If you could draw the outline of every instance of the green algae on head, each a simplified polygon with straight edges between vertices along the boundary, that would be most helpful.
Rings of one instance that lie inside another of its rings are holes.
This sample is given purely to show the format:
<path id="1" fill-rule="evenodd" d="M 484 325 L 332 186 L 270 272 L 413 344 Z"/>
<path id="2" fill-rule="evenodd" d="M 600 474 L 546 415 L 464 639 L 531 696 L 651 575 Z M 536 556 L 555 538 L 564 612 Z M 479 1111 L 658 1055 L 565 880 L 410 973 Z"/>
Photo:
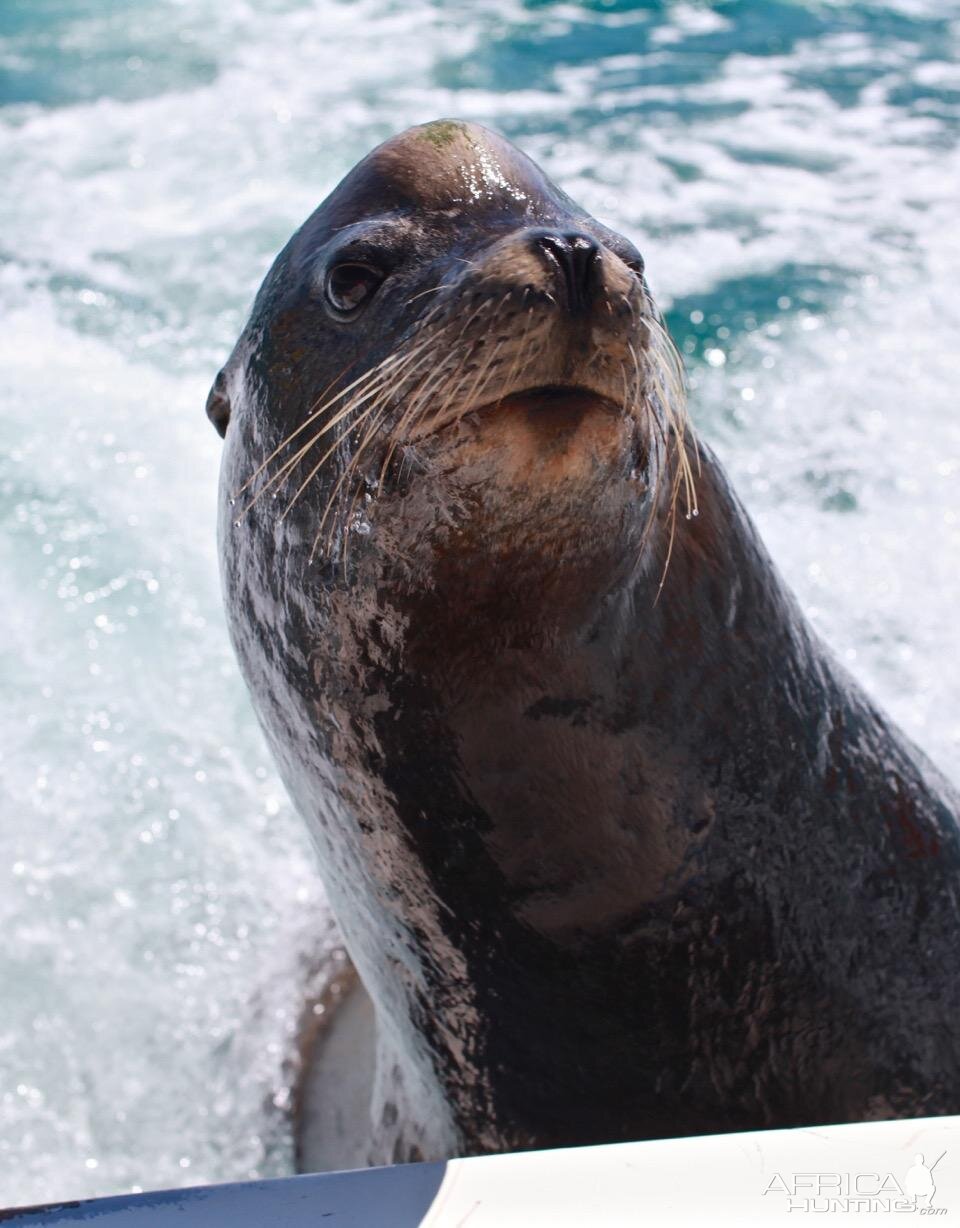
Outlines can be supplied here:
<path id="1" fill-rule="evenodd" d="M 461 207 L 468 202 L 474 206 L 483 201 L 495 206 L 506 198 L 518 203 L 529 199 L 531 185 L 536 184 L 537 192 L 563 196 L 553 185 L 548 185 L 540 169 L 505 138 L 479 124 L 458 119 L 446 118 L 407 129 L 386 141 L 371 153 L 344 181 L 358 190 L 361 182 L 377 180 L 418 209 L 444 209 Z"/>
<path id="2" fill-rule="evenodd" d="M 458 134 L 463 134 L 468 141 L 470 137 L 467 127 L 463 122 L 454 120 L 437 120 L 422 126 L 419 135 L 439 150 L 452 143 Z"/>

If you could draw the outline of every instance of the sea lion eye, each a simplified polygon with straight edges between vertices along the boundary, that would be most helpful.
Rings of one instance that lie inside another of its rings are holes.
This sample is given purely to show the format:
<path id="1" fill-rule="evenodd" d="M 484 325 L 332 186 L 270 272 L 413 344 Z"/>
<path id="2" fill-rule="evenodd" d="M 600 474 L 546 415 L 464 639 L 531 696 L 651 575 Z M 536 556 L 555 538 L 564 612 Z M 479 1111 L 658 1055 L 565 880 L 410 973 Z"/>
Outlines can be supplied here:
<path id="1" fill-rule="evenodd" d="M 325 294 L 330 305 L 341 315 L 353 313 L 372 296 L 384 279 L 383 273 L 369 265 L 357 262 L 343 262 L 332 267 L 327 274 L 325 284 Z"/>

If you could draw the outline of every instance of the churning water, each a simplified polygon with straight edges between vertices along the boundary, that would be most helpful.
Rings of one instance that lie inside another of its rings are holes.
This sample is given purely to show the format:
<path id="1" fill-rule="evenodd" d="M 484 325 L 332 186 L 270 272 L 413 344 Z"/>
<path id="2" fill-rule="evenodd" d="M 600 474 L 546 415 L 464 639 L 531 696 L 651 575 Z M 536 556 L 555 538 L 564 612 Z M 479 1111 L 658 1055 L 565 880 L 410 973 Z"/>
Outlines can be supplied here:
<path id="1" fill-rule="evenodd" d="M 958 342 L 960 338 L 960 4 L 957 0 L 657 2 L 314 0 L 4 0 L 0 17 L 0 378 L 1 772 L 0 856 L 0 1204 L 286 1172 L 292 1163 L 286 1088 L 305 983 L 334 940 L 306 838 L 274 774 L 233 663 L 221 615 L 214 550 L 214 500 L 219 442 L 203 415 L 204 396 L 275 250 L 362 153 L 400 127 L 447 114 L 483 120 L 513 137 L 589 210 L 637 240 L 690 369 L 694 420 L 719 452 L 807 611 L 849 667 L 951 775 L 960 776 Z"/>

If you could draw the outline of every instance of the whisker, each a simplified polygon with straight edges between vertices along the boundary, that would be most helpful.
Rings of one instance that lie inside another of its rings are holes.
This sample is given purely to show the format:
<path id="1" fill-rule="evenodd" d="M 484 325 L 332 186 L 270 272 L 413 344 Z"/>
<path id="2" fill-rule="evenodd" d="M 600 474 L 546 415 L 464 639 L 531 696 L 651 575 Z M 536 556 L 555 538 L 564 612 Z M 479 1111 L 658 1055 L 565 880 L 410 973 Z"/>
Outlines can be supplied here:
<path id="1" fill-rule="evenodd" d="M 387 384 L 386 376 L 358 393 L 315 433 L 308 442 L 304 445 L 275 472 L 250 500 L 240 513 L 241 520 L 263 496 L 281 481 L 286 474 L 304 457 L 320 438 L 363 404 L 379 394 Z M 251 478 L 238 490 L 238 495 L 249 486 Z M 264 465 L 257 471 L 262 472 Z M 386 374 L 392 375 L 393 371 Z"/>
<path id="2" fill-rule="evenodd" d="M 474 398 L 477 394 L 490 369 L 492 361 L 503 344 L 498 342 L 496 347 L 488 347 L 486 363 L 478 368 L 478 375 L 468 394 L 462 401 L 458 400 L 460 408 L 459 418 L 463 416 L 470 410 Z M 510 296 L 509 290 L 502 298 L 496 306 L 493 318 L 490 323 L 491 331 L 493 330 L 499 315 Z"/>
<path id="3" fill-rule="evenodd" d="M 429 434 L 439 429 L 449 408 L 455 404 L 459 410 L 452 421 L 457 421 L 470 411 L 473 402 L 485 381 L 493 360 L 501 347 L 500 343 L 495 347 L 491 347 L 487 350 L 485 362 L 477 367 L 477 372 L 468 394 L 464 392 L 469 374 L 458 367 L 457 356 L 447 363 L 441 374 L 446 374 L 455 369 L 459 370 L 459 379 L 452 381 L 445 387 L 441 384 L 441 391 L 445 394 L 425 427 L 424 433 Z M 509 297 L 509 291 L 495 308 L 498 314 L 503 304 Z M 470 352 L 469 348 L 466 354 L 462 355 L 462 361 L 466 360 Z M 495 315 L 490 328 L 497 322 Z"/>
<path id="4" fill-rule="evenodd" d="M 344 440 L 346 431 L 338 436 L 311 470 L 303 481 L 286 506 L 279 519 L 283 521 L 296 503 L 300 496 L 325 463 L 334 453 Z M 379 403 L 373 400 L 356 421 L 352 422 L 350 430 L 354 429 L 367 419 L 378 407 Z"/>
<path id="5" fill-rule="evenodd" d="M 508 388 L 512 387 L 523 361 L 526 357 L 526 346 L 533 323 L 533 313 L 529 313 L 517 348 L 517 352 L 504 386 Z M 522 301 L 526 301 L 527 289 L 525 286 Z"/>
<path id="6" fill-rule="evenodd" d="M 361 442 L 355 450 L 343 471 L 334 486 L 321 518 L 308 561 L 312 562 L 316 554 L 322 532 L 328 516 L 344 484 L 353 474 L 356 470 L 359 458 L 374 437 L 379 426 L 388 414 L 391 407 L 387 404 L 375 421 L 369 427 Z"/>
<path id="7" fill-rule="evenodd" d="M 428 393 L 432 394 L 437 388 L 443 389 L 444 384 L 449 378 L 451 369 L 455 367 L 457 355 L 456 351 L 414 391 L 412 397 L 394 431 L 394 436 L 397 441 L 403 438 L 403 433 L 418 414 L 422 405 L 426 402 Z"/>
<path id="8" fill-rule="evenodd" d="M 410 297 L 406 302 L 405 306 L 408 306 L 419 299 L 433 293 L 440 291 L 445 288 L 445 283 L 441 283 L 436 286 L 422 291 Z"/>
<path id="9" fill-rule="evenodd" d="M 429 363 L 432 344 L 443 336 L 449 326 L 445 323 L 430 333 L 414 351 L 418 360 L 404 375 L 399 387 L 394 388 L 392 398 L 369 424 L 365 434 L 350 458 L 343 472 L 338 479 L 324 509 L 311 552 L 310 561 L 314 558 L 318 549 L 327 520 L 342 489 L 356 471 L 361 457 L 385 421 L 392 407 L 407 394 L 406 388 L 415 382 L 419 374 Z M 399 440 L 402 424 L 411 417 L 431 380 L 421 381 L 419 388 L 414 387 L 413 403 L 407 406 L 397 427 L 392 431 L 387 453 L 382 464 L 378 480 L 378 491 L 382 486 L 387 467 Z M 348 528 L 360 491 L 353 495 L 344 525 Z M 326 542 L 328 550 L 335 527 L 332 523 Z M 371 405 L 361 418 L 365 420 L 375 406 Z M 344 549 L 344 565 L 346 565 L 347 545 Z M 444 373 L 441 367 L 441 378 Z"/>
<path id="10" fill-rule="evenodd" d="M 399 372 L 424 354 L 429 347 L 429 339 L 410 350 L 394 356 L 398 359 L 387 370 L 384 363 L 374 370 L 378 378 L 364 386 L 360 386 L 351 398 L 321 427 L 317 430 L 313 437 L 278 469 L 261 488 L 240 513 L 240 519 L 299 462 L 320 438 L 357 410 L 362 405 L 378 397 L 387 389 L 393 387 Z M 250 485 L 247 481 L 241 491 Z M 264 465 L 257 471 L 262 472 Z"/>
<path id="11" fill-rule="evenodd" d="M 699 511 L 696 483 L 688 449 L 688 437 L 692 438 L 697 460 L 697 474 L 701 471 L 696 436 L 686 410 L 685 384 L 682 358 L 659 315 L 642 315 L 641 321 L 649 330 L 651 341 L 647 371 L 652 397 L 651 407 L 659 407 L 659 414 L 648 408 L 648 416 L 659 436 L 664 453 L 664 463 L 658 467 L 651 499 L 651 512 L 641 536 L 641 549 L 645 546 L 660 511 L 660 494 L 664 477 L 669 475 L 668 517 L 669 531 L 665 558 L 654 602 L 658 602 L 664 588 L 675 545 L 679 498 L 684 496 L 686 518 L 696 516 Z M 633 345 L 628 343 L 635 370 L 638 393 L 642 381 L 639 355 Z M 625 295 L 621 297 L 632 313 L 634 308 Z"/>
<path id="12" fill-rule="evenodd" d="M 668 546 L 659 584 L 654 600 L 654 606 L 658 603 L 664 588 L 672 555 L 675 537 L 676 523 L 676 508 L 675 502 L 671 504 L 670 523 L 670 531 L 668 541 Z"/>
<path id="13" fill-rule="evenodd" d="M 434 370 L 429 377 L 421 382 L 411 390 L 407 404 L 399 420 L 392 431 L 389 445 L 378 478 L 378 493 L 382 491 L 388 467 L 397 447 L 402 440 L 407 425 L 416 417 L 421 404 L 425 401 L 428 390 L 432 390 L 432 386 L 446 377 L 446 366 L 444 363 L 438 370 Z M 426 359 L 417 367 L 418 371 L 427 365 Z"/>
<path id="14" fill-rule="evenodd" d="M 309 410 L 303 423 L 288 434 L 234 493 L 233 499 L 238 498 L 289 443 L 310 426 L 314 419 L 344 398 L 349 393 L 376 379 L 384 379 L 394 376 L 412 354 L 408 347 L 393 352 L 327 400 L 322 400 L 330 388 L 344 373 L 361 360 L 362 356 L 349 363 L 328 384 Z M 411 336 L 405 346 L 416 343 L 420 334 L 430 322 L 441 304 L 430 310 L 416 322 Z M 346 407 L 325 425 L 324 430 L 330 429 L 351 410 Z"/>
<path id="15" fill-rule="evenodd" d="M 443 326 L 420 341 L 407 355 L 408 361 L 403 365 L 409 368 L 409 362 L 413 361 L 412 371 L 408 369 L 396 385 L 392 379 L 401 368 L 390 370 L 392 394 L 370 430 L 376 430 L 382 422 L 392 405 L 402 398 L 404 385 L 410 381 L 419 369 L 429 361 L 431 345 L 444 333 Z M 329 457 L 336 451 L 346 432 L 342 432 L 335 442 L 311 471 L 291 500 L 280 519 L 285 517 L 306 487 Z M 368 418 L 379 404 L 373 399 L 362 414 L 348 428 L 352 430 Z M 365 448 L 369 439 L 369 433 L 349 461 L 341 482 L 355 465 L 354 460 Z M 330 505 L 329 501 L 320 525 L 321 529 Z M 369 397 L 366 395 L 355 403 L 353 407 Z M 338 482 L 333 498 L 340 487 Z"/>
<path id="16" fill-rule="evenodd" d="M 344 536 L 343 543 L 343 564 L 345 569 L 347 564 L 349 547 L 349 533 L 350 527 L 361 491 L 362 485 L 358 483 L 342 523 Z M 357 458 L 366 447 L 368 442 L 373 439 L 385 419 L 385 414 L 371 424 L 367 434 L 355 454 Z M 343 477 L 356 472 L 359 463 L 352 458 Z M 329 549 L 331 542 L 333 530 L 333 526 L 331 522 L 331 530 L 328 535 L 327 544 Z"/>
<path id="17" fill-rule="evenodd" d="M 357 387 L 387 373 L 404 355 L 395 353 L 390 355 L 379 364 L 363 374 L 346 387 L 323 404 L 314 404 L 303 423 L 288 434 L 234 494 L 234 499 L 240 496 L 279 453 L 285 447 L 312 424 L 314 419 Z M 333 422 L 323 429 L 328 429 Z"/>
<path id="18" fill-rule="evenodd" d="M 413 420 L 426 399 L 426 392 L 429 387 L 431 392 L 436 385 L 443 387 L 442 381 L 446 378 L 450 370 L 456 367 L 458 359 L 464 362 L 466 355 L 460 341 L 466 331 L 479 314 L 490 307 L 490 300 L 485 300 L 464 321 L 452 343 L 453 349 L 432 380 L 429 380 L 414 393 L 414 397 L 394 429 L 390 455 L 406 429 Z M 434 429 L 439 417 L 450 402 L 451 398 L 449 393 L 433 416 L 429 430 Z M 462 379 L 457 387 L 462 385 Z"/>

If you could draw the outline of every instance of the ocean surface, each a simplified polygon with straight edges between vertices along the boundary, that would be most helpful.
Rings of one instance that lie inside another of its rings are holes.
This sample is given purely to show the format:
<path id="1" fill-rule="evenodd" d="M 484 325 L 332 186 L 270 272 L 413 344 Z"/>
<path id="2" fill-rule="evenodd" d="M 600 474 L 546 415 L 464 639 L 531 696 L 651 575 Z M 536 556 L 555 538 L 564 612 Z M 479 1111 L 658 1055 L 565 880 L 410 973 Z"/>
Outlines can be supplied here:
<path id="1" fill-rule="evenodd" d="M 2 0 L 0 10 L 0 516 L 0 1205 L 290 1172 L 289 1092 L 302 1002 L 336 943 L 309 844 L 271 765 L 227 643 L 219 596 L 213 527 L 219 441 L 202 412 L 209 383 L 236 338 L 264 270 L 287 237 L 363 152 L 401 127 L 444 115 L 477 119 L 505 131 L 590 210 L 637 241 L 688 366 L 694 422 L 720 454 L 808 614 L 850 669 L 954 779 L 960 778 L 960 226 L 960 4 L 958 0 L 669 2 L 470 0 Z"/>

